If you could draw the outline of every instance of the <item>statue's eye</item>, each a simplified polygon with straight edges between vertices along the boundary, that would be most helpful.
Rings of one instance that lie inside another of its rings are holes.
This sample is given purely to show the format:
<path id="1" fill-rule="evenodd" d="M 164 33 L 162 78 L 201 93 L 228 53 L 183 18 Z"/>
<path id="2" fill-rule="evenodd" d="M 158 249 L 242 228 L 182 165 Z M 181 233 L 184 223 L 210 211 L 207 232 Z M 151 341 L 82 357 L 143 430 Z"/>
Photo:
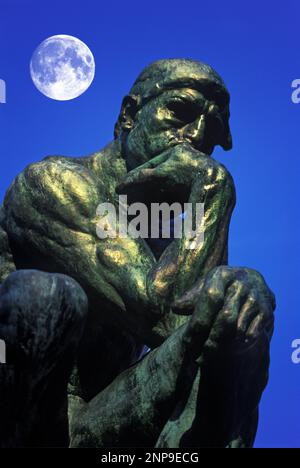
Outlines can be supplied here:
<path id="1" fill-rule="evenodd" d="M 167 104 L 167 107 L 169 111 L 171 111 L 174 117 L 181 122 L 185 123 L 189 123 L 194 121 L 199 115 L 199 108 L 195 103 L 187 101 L 183 101 L 175 100 L 177 101 L 172 101 Z"/>

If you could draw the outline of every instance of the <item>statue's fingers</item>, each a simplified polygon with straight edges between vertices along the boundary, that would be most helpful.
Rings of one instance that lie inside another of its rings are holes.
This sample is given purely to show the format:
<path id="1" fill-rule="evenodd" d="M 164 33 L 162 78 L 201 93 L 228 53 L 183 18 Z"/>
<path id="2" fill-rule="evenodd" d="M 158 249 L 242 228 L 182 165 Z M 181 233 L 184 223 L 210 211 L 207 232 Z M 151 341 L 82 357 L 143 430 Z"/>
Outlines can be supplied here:
<path id="1" fill-rule="evenodd" d="M 135 187 L 142 185 L 144 185 L 152 181 L 155 173 L 155 169 L 146 168 L 146 169 L 139 170 L 135 170 L 128 173 L 125 179 L 122 183 L 117 186 L 116 191 L 118 194 L 122 194 L 127 193 L 127 191 Z"/>
<path id="2" fill-rule="evenodd" d="M 221 335 L 229 331 L 223 329 L 229 326 L 230 317 L 227 310 L 230 310 L 235 324 L 239 308 L 239 295 L 241 291 L 240 286 L 235 286 L 229 289 L 226 294 L 224 284 L 220 276 L 214 276 L 209 275 L 205 282 L 203 289 L 194 312 L 190 320 L 191 329 L 193 330 L 193 338 L 197 351 L 197 355 L 196 362 L 201 365 L 202 359 L 206 356 L 205 349 L 210 353 L 214 353 L 216 344 L 221 341 Z M 236 306 L 236 312 L 233 311 Z"/>
<path id="3" fill-rule="evenodd" d="M 230 267 L 226 265 L 216 266 L 213 270 L 211 270 L 210 274 L 212 278 L 218 278 L 218 277 L 228 286 L 235 280 L 240 280 L 239 274 L 240 274 L 239 270 L 232 267 Z"/>
<path id="4" fill-rule="evenodd" d="M 205 283 L 204 277 L 201 281 L 197 282 L 195 286 L 190 289 L 179 298 L 174 301 L 171 306 L 174 313 L 180 315 L 189 315 L 193 313 L 202 291 Z"/>
<path id="5" fill-rule="evenodd" d="M 155 169 L 160 165 L 165 162 L 168 157 L 166 153 L 157 156 L 148 161 L 142 165 L 139 166 L 127 173 L 125 179 L 122 183 L 118 185 L 117 190 L 116 188 L 117 193 L 121 193 L 125 191 L 127 187 L 144 183 L 152 178 Z"/>
<path id="6" fill-rule="evenodd" d="M 217 273 L 213 273 L 208 275 L 205 284 L 205 286 L 210 297 L 215 306 L 219 308 L 219 310 L 223 307 L 225 299 L 226 294 L 226 290 L 229 286 L 229 282 L 228 284 L 224 279 L 222 275 Z"/>
<path id="7" fill-rule="evenodd" d="M 142 166 L 140 167 L 149 168 L 155 168 L 162 164 L 170 158 L 170 155 L 168 150 L 164 152 L 157 156 L 156 156 L 148 161 Z"/>
<path id="8" fill-rule="evenodd" d="M 269 335 L 270 332 L 272 335 L 274 321 L 274 317 L 272 303 L 268 304 L 266 301 L 262 301 L 258 306 L 259 312 L 249 325 L 246 331 L 246 338 L 249 340 L 253 340 L 257 339 L 260 335 L 266 331 Z"/>
<path id="9" fill-rule="evenodd" d="M 256 339 L 263 330 L 263 324 L 264 320 L 263 313 L 262 315 L 261 313 L 257 315 L 251 323 L 246 333 L 247 339 L 250 340 Z"/>
<path id="10" fill-rule="evenodd" d="M 242 306 L 241 309 L 238 319 L 237 328 L 238 334 L 241 336 L 245 336 L 247 330 L 258 312 L 258 308 L 257 299 L 255 295 L 251 294 L 249 294 L 246 300 Z"/>
<path id="11" fill-rule="evenodd" d="M 187 328 L 184 337 L 184 342 L 187 350 L 192 354 L 192 358 L 197 362 L 202 353 L 204 345 L 208 338 L 216 316 L 218 311 L 213 305 L 211 299 L 205 290 L 199 300 L 192 316 L 187 324 Z"/>
<path id="12" fill-rule="evenodd" d="M 218 315 L 214 323 L 207 341 L 204 347 L 202 359 L 212 359 L 221 353 L 223 353 L 226 345 L 231 345 L 234 341 L 236 334 L 237 326 L 237 322 L 242 302 L 246 293 L 246 288 L 244 284 L 239 282 L 235 282 L 227 289 L 224 305 Z"/>
<path id="13" fill-rule="evenodd" d="M 192 313 L 201 296 L 201 295 L 205 289 L 205 293 L 209 295 L 210 301 L 213 306 L 221 308 L 223 304 L 225 295 L 225 284 L 221 275 L 215 274 L 208 274 L 207 276 L 198 280 L 194 286 L 180 297 L 173 302 L 172 307 L 173 312 L 182 315 L 188 315 Z"/>

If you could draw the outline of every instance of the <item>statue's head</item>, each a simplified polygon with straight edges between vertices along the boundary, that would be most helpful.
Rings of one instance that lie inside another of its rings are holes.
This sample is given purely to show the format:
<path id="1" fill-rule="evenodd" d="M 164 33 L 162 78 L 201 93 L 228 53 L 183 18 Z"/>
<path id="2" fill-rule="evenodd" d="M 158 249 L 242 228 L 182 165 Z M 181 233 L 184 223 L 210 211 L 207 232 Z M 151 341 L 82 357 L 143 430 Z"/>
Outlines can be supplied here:
<path id="1" fill-rule="evenodd" d="M 134 168 L 175 145 L 184 142 L 188 142 L 201 152 L 211 154 L 216 145 L 220 145 L 226 150 L 231 149 L 232 145 L 229 123 L 229 94 L 220 76 L 209 66 L 201 62 L 188 59 L 168 59 L 155 62 L 146 67 L 138 77 L 128 95 L 124 98 L 118 121 L 115 127 L 115 138 L 120 138 L 125 156 L 130 169 Z"/>

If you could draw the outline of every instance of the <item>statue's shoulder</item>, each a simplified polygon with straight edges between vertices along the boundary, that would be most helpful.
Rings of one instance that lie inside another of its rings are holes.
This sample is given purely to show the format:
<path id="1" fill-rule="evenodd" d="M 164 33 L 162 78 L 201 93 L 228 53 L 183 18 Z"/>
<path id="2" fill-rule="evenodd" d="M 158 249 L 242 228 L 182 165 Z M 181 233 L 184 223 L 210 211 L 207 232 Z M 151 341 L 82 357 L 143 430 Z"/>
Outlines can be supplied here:
<path id="1" fill-rule="evenodd" d="M 124 160 L 120 155 L 119 148 L 115 142 L 110 143 L 102 150 L 83 157 L 48 156 L 39 162 L 31 164 L 25 168 L 20 177 L 25 179 L 32 187 L 36 186 L 36 190 L 59 186 L 61 190 L 73 192 L 77 192 L 83 189 L 87 190 L 89 185 L 91 190 L 97 190 L 108 196 L 110 191 L 114 191 L 115 186 L 120 182 L 126 172 L 126 166 Z"/>
<path id="2" fill-rule="evenodd" d="M 122 175 L 124 164 L 119 157 L 115 157 L 112 149 L 108 147 L 102 151 L 83 158 L 56 156 L 48 156 L 42 160 L 29 165 L 17 176 L 7 191 L 4 201 L 5 216 L 9 218 L 22 219 L 27 226 L 38 217 L 38 213 L 46 219 L 60 219 L 66 222 L 75 217 L 81 216 L 85 218 L 94 216 L 98 205 L 105 201 L 110 201 L 115 194 L 115 187 Z"/>
<path id="3" fill-rule="evenodd" d="M 54 215 L 54 216 L 66 214 L 77 210 L 83 211 L 87 214 L 91 208 L 90 205 L 96 202 L 98 195 L 97 179 L 90 169 L 75 158 L 71 158 L 59 156 L 49 156 L 40 161 L 29 165 L 15 178 L 7 192 L 4 201 L 4 207 L 7 214 L 12 211 L 17 215 L 25 211 L 28 217 L 30 212 L 37 211 Z"/>

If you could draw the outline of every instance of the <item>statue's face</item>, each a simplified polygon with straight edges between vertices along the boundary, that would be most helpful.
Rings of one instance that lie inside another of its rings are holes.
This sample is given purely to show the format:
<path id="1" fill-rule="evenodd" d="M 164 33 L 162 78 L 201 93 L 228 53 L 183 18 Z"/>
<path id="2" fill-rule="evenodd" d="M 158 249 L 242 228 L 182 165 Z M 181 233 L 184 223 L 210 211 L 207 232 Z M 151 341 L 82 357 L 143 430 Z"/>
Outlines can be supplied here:
<path id="1" fill-rule="evenodd" d="M 171 147 L 184 142 L 188 142 L 198 150 L 207 154 L 211 154 L 215 145 L 222 143 L 226 131 L 224 121 L 228 120 L 228 108 L 229 96 L 226 91 L 218 87 L 210 88 L 209 92 L 187 88 L 168 90 L 148 102 L 136 113 L 132 128 L 125 137 L 123 141 L 126 158 L 129 170 L 140 165 Z"/>

